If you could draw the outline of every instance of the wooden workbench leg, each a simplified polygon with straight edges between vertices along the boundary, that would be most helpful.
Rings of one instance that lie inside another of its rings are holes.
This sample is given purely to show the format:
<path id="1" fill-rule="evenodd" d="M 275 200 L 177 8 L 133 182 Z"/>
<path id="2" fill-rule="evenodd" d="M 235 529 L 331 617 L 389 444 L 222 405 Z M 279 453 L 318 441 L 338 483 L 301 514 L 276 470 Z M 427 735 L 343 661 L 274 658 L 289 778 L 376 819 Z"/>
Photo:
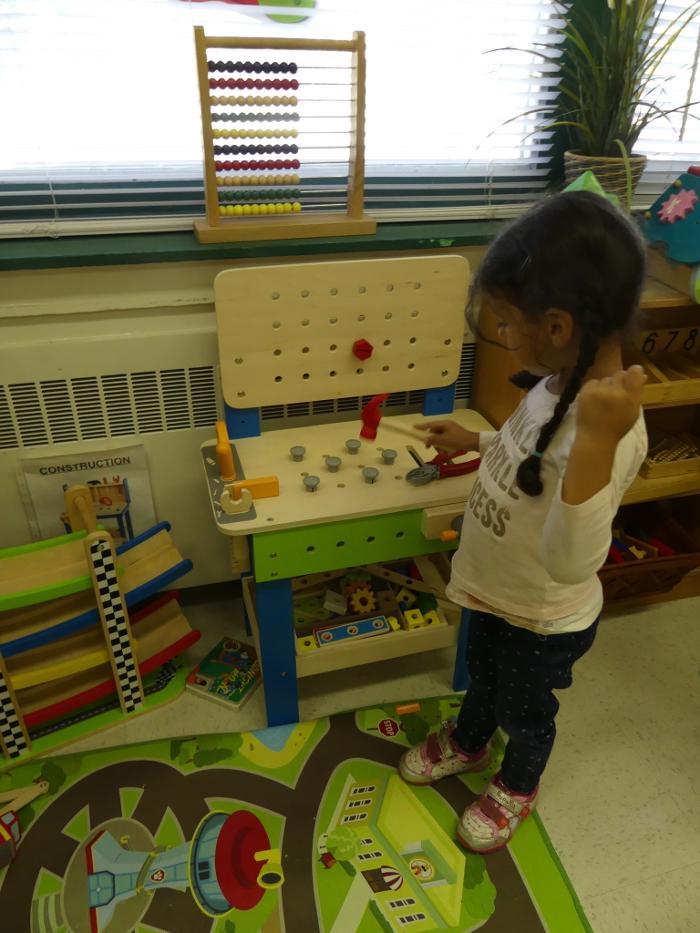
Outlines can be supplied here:
<path id="1" fill-rule="evenodd" d="M 450 385 L 442 388 L 433 388 L 425 390 L 423 408 L 423 415 L 427 417 L 452 413 L 454 409 L 456 393 L 456 382 Z"/>
<path id="2" fill-rule="evenodd" d="M 261 417 L 259 408 L 238 409 L 225 404 L 225 421 L 229 438 L 232 440 L 251 437 L 255 437 L 261 435 Z"/>
<path id="3" fill-rule="evenodd" d="M 292 587 L 290 579 L 256 583 L 256 602 L 259 638 L 260 659 L 262 668 L 268 726 L 282 725 L 299 721 L 294 625 L 293 618 Z"/>
<path id="4" fill-rule="evenodd" d="M 467 657 L 467 651 L 470 617 L 471 613 L 470 610 L 462 608 L 461 617 L 453 677 L 453 690 L 460 692 L 468 688 L 470 680 L 468 672 Z"/>

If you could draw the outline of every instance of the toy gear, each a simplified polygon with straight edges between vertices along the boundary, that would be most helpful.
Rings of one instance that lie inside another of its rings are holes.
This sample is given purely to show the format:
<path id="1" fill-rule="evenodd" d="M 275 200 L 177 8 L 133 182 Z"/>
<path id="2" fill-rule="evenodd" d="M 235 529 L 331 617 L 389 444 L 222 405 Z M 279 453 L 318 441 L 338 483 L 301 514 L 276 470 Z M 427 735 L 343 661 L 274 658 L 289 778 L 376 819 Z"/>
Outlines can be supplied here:
<path id="1" fill-rule="evenodd" d="M 698 196 L 693 190 L 680 188 L 681 189 L 671 193 L 667 200 L 663 202 L 658 212 L 659 219 L 664 223 L 672 224 L 679 220 L 685 219 L 688 214 L 692 212 L 698 201 Z"/>
<path id="2" fill-rule="evenodd" d="M 366 584 L 354 590 L 349 596 L 348 603 L 354 614 L 360 614 L 374 611 L 376 608 L 376 599 L 370 588 Z"/>

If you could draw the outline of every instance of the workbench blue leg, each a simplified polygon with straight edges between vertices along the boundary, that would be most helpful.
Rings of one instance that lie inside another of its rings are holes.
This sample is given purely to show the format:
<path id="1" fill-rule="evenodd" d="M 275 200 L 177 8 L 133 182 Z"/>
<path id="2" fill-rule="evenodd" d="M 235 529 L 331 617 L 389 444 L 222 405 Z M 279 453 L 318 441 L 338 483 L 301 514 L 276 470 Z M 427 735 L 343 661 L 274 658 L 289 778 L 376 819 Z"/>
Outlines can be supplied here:
<path id="1" fill-rule="evenodd" d="M 295 640 L 293 620 L 292 585 L 290 579 L 260 583 L 256 584 L 256 608 L 259 632 L 259 641 L 268 725 L 273 726 L 299 722 L 296 668 Z"/>
<path id="2" fill-rule="evenodd" d="M 250 437 L 260 436 L 261 432 L 260 408 L 248 408 L 244 409 L 234 408 L 225 403 L 225 420 L 229 438 L 233 440 Z"/>
<path id="3" fill-rule="evenodd" d="M 450 385 L 442 388 L 433 388 L 425 390 L 423 408 L 423 415 L 427 417 L 443 414 L 448 414 L 453 412 L 455 403 L 456 387 L 456 382 Z"/>
<path id="4" fill-rule="evenodd" d="M 248 611 L 246 605 L 245 600 L 242 601 L 243 608 L 243 612 L 245 628 L 246 636 L 251 637 L 253 633 Z M 241 583 L 247 577 L 252 576 L 252 574 L 246 574 L 241 576 Z"/>
<path id="5" fill-rule="evenodd" d="M 462 608 L 461 617 L 454 671 L 453 676 L 453 690 L 460 692 L 468 688 L 470 679 L 469 678 L 467 660 L 467 651 L 470 617 L 470 610 Z"/>

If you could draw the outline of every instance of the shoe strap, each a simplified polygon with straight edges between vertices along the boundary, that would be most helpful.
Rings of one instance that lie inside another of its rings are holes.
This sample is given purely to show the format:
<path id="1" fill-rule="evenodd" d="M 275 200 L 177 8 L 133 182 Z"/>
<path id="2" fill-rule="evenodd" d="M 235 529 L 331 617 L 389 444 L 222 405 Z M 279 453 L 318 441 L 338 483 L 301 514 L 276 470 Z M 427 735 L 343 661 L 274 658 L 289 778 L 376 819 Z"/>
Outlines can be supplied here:
<path id="1" fill-rule="evenodd" d="M 519 801 L 513 796 L 505 791 L 495 783 L 491 783 L 488 787 L 485 793 L 486 798 L 489 798 L 502 807 L 514 816 L 526 816 L 529 812 L 529 808 L 527 804 Z"/>
<path id="2" fill-rule="evenodd" d="M 455 757 L 455 752 L 452 746 L 447 729 L 441 729 L 439 732 L 430 734 L 427 738 L 426 743 L 426 750 L 429 760 L 434 764 Z"/>

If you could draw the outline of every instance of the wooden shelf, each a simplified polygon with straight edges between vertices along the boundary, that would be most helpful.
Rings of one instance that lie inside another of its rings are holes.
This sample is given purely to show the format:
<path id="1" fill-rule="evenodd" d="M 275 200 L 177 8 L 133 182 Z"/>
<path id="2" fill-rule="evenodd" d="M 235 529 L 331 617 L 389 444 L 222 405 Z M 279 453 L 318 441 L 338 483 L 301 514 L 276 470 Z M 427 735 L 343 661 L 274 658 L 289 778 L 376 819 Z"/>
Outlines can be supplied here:
<path id="1" fill-rule="evenodd" d="M 300 678 L 424 652 L 454 646 L 458 639 L 460 618 L 458 614 L 448 614 L 448 624 L 409 631 L 398 631 L 331 646 L 320 647 L 314 650 L 296 655 L 296 676 Z M 256 644 L 259 650 L 258 627 L 255 604 L 254 582 L 250 576 L 243 579 L 243 596 Z"/>
<path id="2" fill-rule="evenodd" d="M 700 494 L 700 474 L 695 473 L 649 479 L 638 476 L 629 488 L 623 500 L 623 505 L 689 495 Z"/>

